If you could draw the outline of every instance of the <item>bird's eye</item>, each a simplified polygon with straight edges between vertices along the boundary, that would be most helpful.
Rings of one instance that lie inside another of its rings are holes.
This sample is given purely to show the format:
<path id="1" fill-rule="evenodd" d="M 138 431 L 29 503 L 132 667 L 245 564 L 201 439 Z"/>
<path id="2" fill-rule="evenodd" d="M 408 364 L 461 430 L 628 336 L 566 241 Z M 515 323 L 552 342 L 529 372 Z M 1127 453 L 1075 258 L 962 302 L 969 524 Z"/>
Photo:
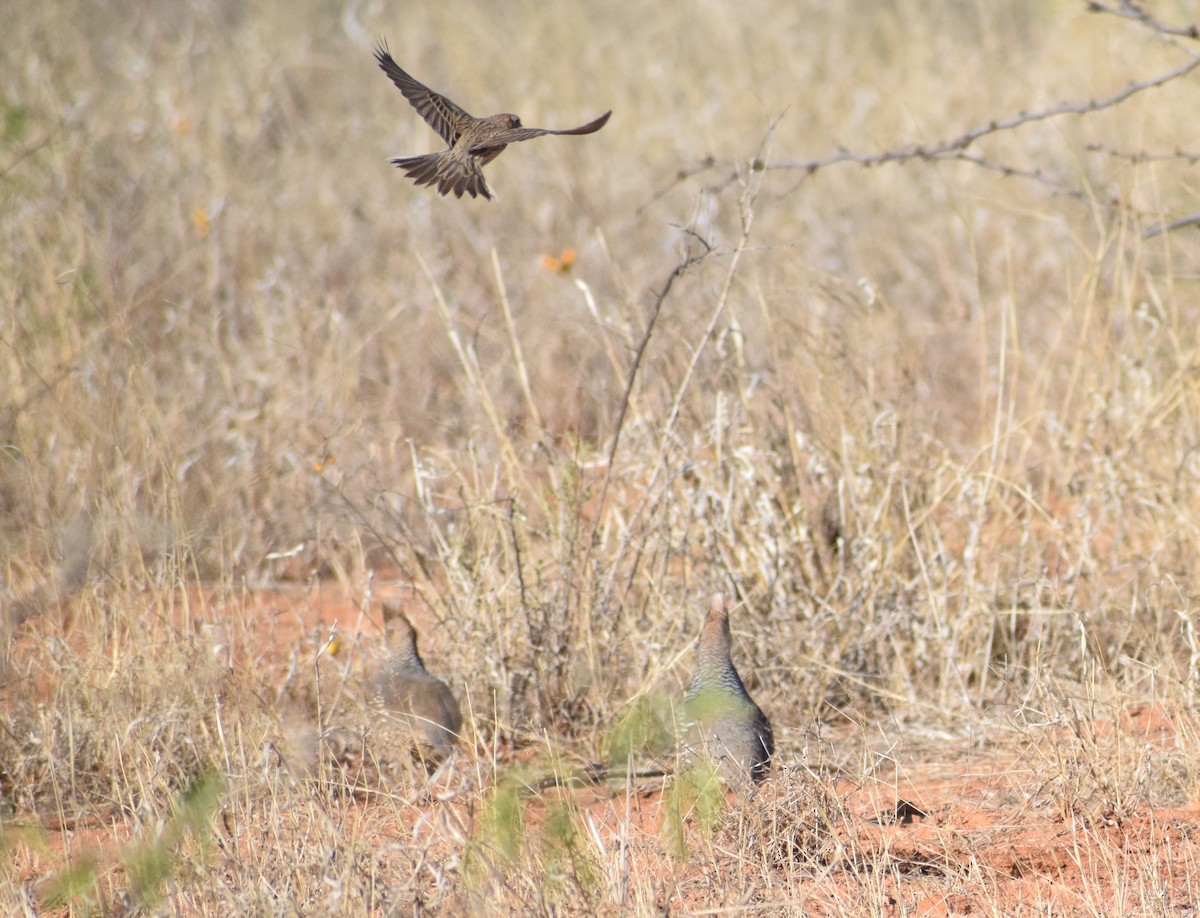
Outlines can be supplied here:
<path id="1" fill-rule="evenodd" d="M 521 127 L 521 122 L 518 116 L 512 116 L 510 120 L 510 127 L 515 128 Z"/>

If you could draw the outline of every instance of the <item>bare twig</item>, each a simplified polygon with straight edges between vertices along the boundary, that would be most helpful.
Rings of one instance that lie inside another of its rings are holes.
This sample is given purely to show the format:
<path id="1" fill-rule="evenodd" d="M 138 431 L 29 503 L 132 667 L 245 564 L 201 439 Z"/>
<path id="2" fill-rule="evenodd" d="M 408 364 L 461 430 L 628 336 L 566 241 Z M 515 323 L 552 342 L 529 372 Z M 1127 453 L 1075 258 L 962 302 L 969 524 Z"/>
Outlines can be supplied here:
<path id="1" fill-rule="evenodd" d="M 1080 200 L 1092 200 L 1092 196 L 1080 189 L 1068 187 L 1052 179 L 1042 169 L 1024 169 L 963 151 L 951 157 L 946 158 L 968 163 L 989 171 L 997 172 L 1003 176 L 1023 178 L 1048 189 L 1052 194 L 1064 196 Z"/>
<path id="2" fill-rule="evenodd" d="M 1087 7 L 1088 11 L 1108 14 L 1137 21 L 1159 34 L 1200 40 L 1200 28 L 1195 24 L 1183 26 L 1172 26 L 1152 16 L 1142 8 L 1141 4 L 1130 0 L 1120 0 L 1115 7 L 1093 0 L 1089 0 Z"/>
<path id="3" fill-rule="evenodd" d="M 1200 225 L 1200 213 L 1195 213 L 1166 223 L 1161 223 L 1143 230 L 1142 239 L 1147 239 L 1152 238 L 1165 232 L 1169 232 L 1190 226 L 1195 226 Z"/>
<path id="4" fill-rule="evenodd" d="M 1200 153 L 1179 149 L 1169 153 L 1150 153 L 1143 151 L 1127 152 L 1106 147 L 1100 144 L 1089 144 L 1084 148 L 1089 152 L 1101 153 L 1115 159 L 1119 159 L 1134 164 L 1158 162 L 1182 162 L 1192 165 L 1200 163 Z"/>
<path id="5" fill-rule="evenodd" d="M 595 513 L 588 544 L 590 550 L 594 543 L 604 512 L 608 490 L 612 479 L 615 459 L 625 419 L 629 410 L 633 389 L 645 354 L 662 309 L 675 281 L 689 269 L 709 256 L 714 248 L 698 234 L 692 233 L 693 237 L 701 243 L 701 249 L 688 254 L 671 271 L 657 296 L 645 329 L 636 349 L 621 401 L 606 460 L 606 471 Z"/>
<path id="6" fill-rule="evenodd" d="M 1084 115 L 1118 106 L 1135 96 L 1185 77 L 1200 67 L 1200 54 L 1184 48 L 1177 41 L 1172 43 L 1188 56 L 1182 64 L 1152 77 L 1129 83 L 1122 89 L 1108 96 L 1081 101 L 1068 101 L 1036 111 L 1023 111 L 1011 116 L 990 121 L 951 138 L 927 144 L 912 144 L 872 153 L 865 153 L 842 148 L 823 157 L 804 160 L 767 161 L 756 158 L 751 165 L 753 171 L 802 171 L 809 175 L 829 166 L 846 163 L 867 167 L 920 160 L 929 162 L 960 161 L 1007 176 L 1020 177 L 1044 186 L 1054 193 L 1082 200 L 1093 200 L 1094 196 L 1081 189 L 1067 187 L 1053 180 L 1040 169 L 1027 169 L 966 152 L 979 141 L 991 135 L 1014 130 L 1030 124 L 1070 115 Z M 1114 5 L 1088 0 L 1087 10 L 1134 20 L 1166 38 L 1200 39 L 1200 29 L 1197 25 L 1173 26 L 1150 15 L 1135 0 L 1120 0 Z M 700 173 L 723 168 L 729 179 L 737 175 L 737 167 L 720 167 L 709 155 L 692 168 L 679 171 L 673 181 L 652 197 L 643 208 L 657 201 L 677 185 Z M 1196 162 L 1192 155 L 1180 152 L 1176 158 Z"/>
<path id="7" fill-rule="evenodd" d="M 864 154 L 845 149 L 818 159 L 769 163 L 762 165 L 765 170 L 804 170 L 810 173 L 831 165 L 848 162 L 868 167 L 885 164 L 921 160 L 931 161 L 964 158 L 959 155 L 979 140 L 992 134 L 1012 130 L 1029 124 L 1052 119 L 1065 115 L 1082 115 L 1114 107 L 1141 93 L 1181 78 L 1200 67 L 1200 55 L 1191 55 L 1183 64 L 1149 79 L 1133 82 L 1110 96 L 1078 102 L 1066 102 L 1034 112 L 1023 112 L 976 127 L 956 137 L 934 143 L 903 146 L 876 153 Z"/>
<path id="8" fill-rule="evenodd" d="M 643 498 L 632 515 L 627 528 L 631 538 L 639 520 L 645 515 L 653 514 L 664 499 L 665 491 L 657 487 L 660 476 L 667 470 L 675 426 L 682 408 L 684 397 L 690 386 L 700 360 L 716 331 L 717 326 L 727 307 L 730 293 L 743 255 L 748 247 L 754 220 L 754 205 L 762 184 L 761 170 L 751 168 L 745 182 L 739 205 L 741 234 L 734 248 L 723 286 L 709 320 L 701 336 L 692 349 L 692 355 L 662 428 L 657 459 Z M 769 127 L 761 148 L 762 153 L 768 150 L 778 121 L 774 121 Z M 629 568 L 626 590 L 631 585 L 637 569 L 636 562 Z M 761 156 L 754 159 L 753 163 L 761 162 Z M 616 575 L 618 569 L 614 566 L 612 576 Z"/>
<path id="9" fill-rule="evenodd" d="M 679 170 L 671 181 L 651 197 L 648 201 L 637 208 L 636 212 L 639 216 L 648 208 L 661 199 L 672 190 L 695 176 L 711 170 L 721 170 L 713 156 L 709 154 L 702 159 L 696 166 Z"/>

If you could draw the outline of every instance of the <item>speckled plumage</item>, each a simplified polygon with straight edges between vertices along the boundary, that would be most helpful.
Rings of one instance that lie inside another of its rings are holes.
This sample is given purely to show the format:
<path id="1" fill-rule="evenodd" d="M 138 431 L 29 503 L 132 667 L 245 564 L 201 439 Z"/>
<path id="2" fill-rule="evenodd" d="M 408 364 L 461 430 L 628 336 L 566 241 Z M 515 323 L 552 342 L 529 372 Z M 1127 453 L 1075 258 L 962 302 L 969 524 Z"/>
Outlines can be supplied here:
<path id="1" fill-rule="evenodd" d="M 701 630 L 696 651 L 696 667 L 684 701 L 684 712 L 689 725 L 690 744 L 714 762 L 730 784 L 745 784 L 747 777 L 756 783 L 766 776 L 774 750 L 774 740 L 770 721 L 749 695 L 731 659 L 731 639 L 727 600 L 723 594 L 716 594 L 712 600 Z"/>
<path id="2" fill-rule="evenodd" d="M 398 726 L 410 734 L 420 757 L 426 765 L 436 767 L 454 751 L 462 726 L 461 712 L 457 700 L 447 685 L 427 671 L 417 648 L 417 638 L 415 630 L 396 602 L 387 601 L 383 607 L 388 655 L 372 684 L 371 702 L 387 724 Z"/>
<path id="3" fill-rule="evenodd" d="M 491 194 L 481 169 L 502 152 L 508 144 L 546 135 L 582 135 L 598 131 L 608 121 L 611 111 L 583 126 L 567 130 L 555 130 L 524 127 L 517 115 L 506 113 L 479 118 L 472 116 L 447 98 L 429 89 L 398 66 L 392 58 L 385 42 L 381 41 L 374 54 L 381 68 L 426 121 L 449 145 L 445 151 L 421 156 L 393 158 L 389 161 L 401 169 L 418 184 L 435 185 L 442 196 L 451 191 L 460 199 L 464 191 L 472 197 L 481 196 L 490 200 Z"/>

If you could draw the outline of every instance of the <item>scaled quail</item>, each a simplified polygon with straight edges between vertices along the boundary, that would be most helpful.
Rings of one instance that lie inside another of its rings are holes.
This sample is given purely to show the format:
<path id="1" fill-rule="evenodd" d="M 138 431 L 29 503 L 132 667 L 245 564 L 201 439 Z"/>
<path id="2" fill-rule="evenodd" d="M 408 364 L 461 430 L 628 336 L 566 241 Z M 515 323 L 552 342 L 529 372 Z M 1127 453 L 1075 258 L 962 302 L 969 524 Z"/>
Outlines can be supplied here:
<path id="1" fill-rule="evenodd" d="M 745 787 L 747 776 L 756 783 L 765 777 L 775 746 L 770 721 L 751 698 L 731 660 L 731 639 L 727 598 L 719 593 L 713 597 L 698 640 L 696 669 L 684 700 L 684 714 L 690 726 L 690 736 L 694 747 L 708 756 L 731 785 Z"/>
<path id="2" fill-rule="evenodd" d="M 418 652 L 416 632 L 396 601 L 384 602 L 385 639 L 389 655 L 372 684 L 371 700 L 382 715 L 410 733 L 420 759 L 431 773 L 453 752 L 462 726 L 462 718 L 457 700 L 444 682 L 428 673 Z"/>

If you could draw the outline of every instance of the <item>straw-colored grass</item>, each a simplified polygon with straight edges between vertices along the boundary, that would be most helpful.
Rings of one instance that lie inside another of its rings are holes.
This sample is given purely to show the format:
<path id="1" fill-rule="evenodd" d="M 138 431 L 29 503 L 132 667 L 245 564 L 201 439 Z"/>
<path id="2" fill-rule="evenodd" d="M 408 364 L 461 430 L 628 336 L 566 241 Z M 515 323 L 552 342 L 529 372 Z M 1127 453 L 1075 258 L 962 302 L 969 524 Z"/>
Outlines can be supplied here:
<path id="1" fill-rule="evenodd" d="M 1133 854 L 1105 832 L 1116 822 L 1166 832 L 1156 813 L 1195 802 L 1200 645 L 1192 579 L 1200 540 L 1200 304 L 1195 227 L 1142 239 L 1142 231 L 1195 209 L 1200 97 L 1194 75 L 1095 113 L 1036 121 L 980 140 L 969 152 L 1037 178 L 956 162 L 771 169 L 844 149 L 865 153 L 952 137 L 997 118 L 1106 95 L 1178 64 L 1185 53 L 1141 26 L 1067 2 L 721 3 L 253 4 L 7 4 L 0 16 L 0 602 L 5 610 L 0 718 L 0 911 L 121 909 L 127 900 L 172 913 L 639 912 L 716 909 L 856 915 L 919 909 L 933 883 L 953 909 L 1013 914 L 1006 882 L 1043 870 L 1074 890 L 1068 904 L 1033 886 L 1015 901 L 1091 914 L 1150 913 L 1188 888 L 1194 845 L 1165 865 L 1152 845 Z M 683 839 L 631 822 L 638 779 L 615 798 L 620 820 L 539 775 L 605 757 L 616 725 L 649 716 L 639 767 L 655 767 L 707 594 L 733 595 L 737 663 L 779 740 L 775 775 L 755 799 L 684 816 Z M 377 748 L 356 777 L 314 761 L 316 730 L 361 721 L 380 593 L 412 601 L 430 665 L 464 697 L 472 743 L 439 792 Z M 904 849 L 863 840 L 865 820 L 946 763 L 983 758 L 1006 789 L 997 811 L 1078 832 L 1052 865 L 1016 854 L 1011 878 L 944 824 Z M 602 132 L 514 145 L 486 169 L 495 202 L 446 200 L 406 180 L 386 158 L 435 150 L 440 142 L 378 70 L 369 51 L 380 34 L 403 67 L 476 115 L 515 110 L 527 124 L 567 128 L 614 109 Z M 349 596 L 364 614 L 333 637 L 275 604 L 288 583 L 299 608 L 320 617 L 328 595 Z M 1155 711 L 1171 725 L 1171 743 L 1148 742 L 1129 712 Z M 1185 24 L 1196 8 L 1164 2 L 1155 14 Z"/>

